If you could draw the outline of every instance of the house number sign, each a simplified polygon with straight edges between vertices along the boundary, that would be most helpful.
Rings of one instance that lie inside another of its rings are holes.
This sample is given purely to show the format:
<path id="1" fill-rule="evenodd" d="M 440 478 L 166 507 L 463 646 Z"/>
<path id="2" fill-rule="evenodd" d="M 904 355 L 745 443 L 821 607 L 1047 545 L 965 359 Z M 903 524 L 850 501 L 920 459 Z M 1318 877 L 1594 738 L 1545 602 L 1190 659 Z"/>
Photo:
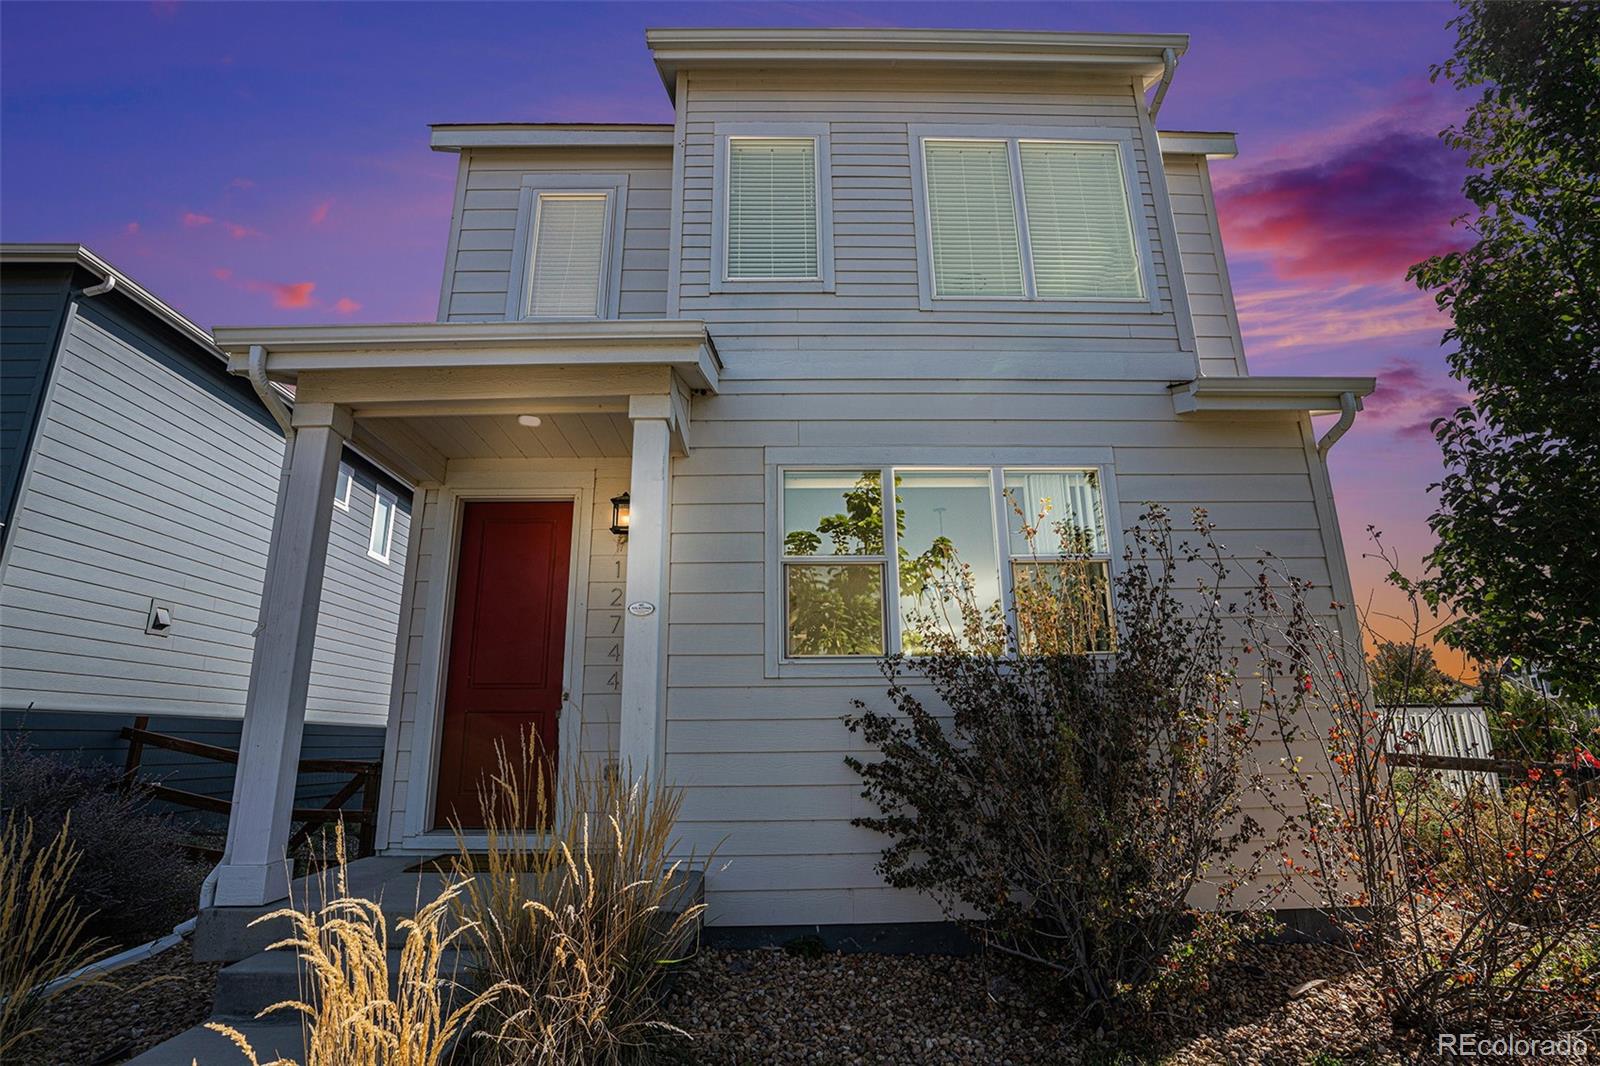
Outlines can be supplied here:
<path id="1" fill-rule="evenodd" d="M 654 613 L 656 609 L 655 605 L 651 603 L 643 601 L 638 601 L 627 604 L 627 609 L 630 614 L 637 617 L 646 617 Z"/>

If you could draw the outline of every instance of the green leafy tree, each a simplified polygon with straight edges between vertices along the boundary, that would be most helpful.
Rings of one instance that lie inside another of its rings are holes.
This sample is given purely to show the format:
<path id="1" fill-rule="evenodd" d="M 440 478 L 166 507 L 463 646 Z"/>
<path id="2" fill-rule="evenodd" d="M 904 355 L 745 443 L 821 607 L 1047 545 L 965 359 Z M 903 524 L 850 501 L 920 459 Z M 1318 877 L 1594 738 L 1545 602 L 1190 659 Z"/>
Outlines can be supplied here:
<path id="1" fill-rule="evenodd" d="M 1462 684 L 1439 668 L 1432 649 L 1419 644 L 1379 640 L 1370 664 L 1370 677 L 1374 694 L 1378 703 L 1385 706 L 1404 704 L 1437 704 L 1454 702 L 1461 692 Z"/>
<path id="2" fill-rule="evenodd" d="M 1455 54 L 1432 74 L 1478 96 L 1463 122 L 1440 135 L 1467 155 L 1470 247 L 1419 263 L 1409 274 L 1453 320 L 1444 336 L 1453 375 L 1471 387 L 1471 404 L 1434 424 L 1446 469 L 1431 527 L 1439 540 L 1430 560 L 1437 572 L 1425 588 L 1431 603 L 1448 603 L 1460 616 L 1440 633 L 1445 642 L 1483 662 L 1533 662 L 1569 699 L 1600 701 L 1600 540 L 1594 529 L 1600 477 L 1600 4 L 1506 3 L 1466 0 L 1452 25 L 1459 33 Z"/>

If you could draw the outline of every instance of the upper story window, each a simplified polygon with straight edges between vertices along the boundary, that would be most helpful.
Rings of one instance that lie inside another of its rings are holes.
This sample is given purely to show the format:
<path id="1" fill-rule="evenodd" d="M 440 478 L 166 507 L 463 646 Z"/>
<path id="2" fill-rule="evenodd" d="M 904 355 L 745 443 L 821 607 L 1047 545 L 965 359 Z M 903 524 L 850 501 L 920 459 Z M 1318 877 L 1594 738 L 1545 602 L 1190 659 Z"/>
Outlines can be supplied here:
<path id="1" fill-rule="evenodd" d="M 810 138 L 732 137 L 728 140 L 727 273 L 728 280 L 813 279 L 818 277 L 818 225 L 815 139 Z"/>
<path id="2" fill-rule="evenodd" d="M 713 291 L 797 292 L 831 290 L 833 273 L 829 210 L 828 138 L 826 126 L 782 123 L 762 124 L 717 124 L 716 197 L 713 213 L 714 272 Z"/>
<path id="3" fill-rule="evenodd" d="M 924 307 L 955 301 L 1070 301 L 1120 303 L 1148 300 L 1147 255 L 1130 209 L 1131 153 L 1125 139 L 1060 139 L 1026 136 L 981 137 L 945 135 L 941 132 L 917 136 L 916 160 L 920 170 L 919 198 L 922 214 Z"/>
<path id="4" fill-rule="evenodd" d="M 626 215 L 627 175 L 543 173 L 523 176 L 512 262 L 512 279 L 506 310 L 507 318 L 614 318 L 619 316 L 623 233 Z"/>
<path id="5" fill-rule="evenodd" d="M 549 193 L 537 195 L 533 231 L 528 307 L 530 317 L 601 317 L 603 310 L 601 301 L 604 291 L 602 271 L 606 261 L 607 197 L 605 193 Z"/>

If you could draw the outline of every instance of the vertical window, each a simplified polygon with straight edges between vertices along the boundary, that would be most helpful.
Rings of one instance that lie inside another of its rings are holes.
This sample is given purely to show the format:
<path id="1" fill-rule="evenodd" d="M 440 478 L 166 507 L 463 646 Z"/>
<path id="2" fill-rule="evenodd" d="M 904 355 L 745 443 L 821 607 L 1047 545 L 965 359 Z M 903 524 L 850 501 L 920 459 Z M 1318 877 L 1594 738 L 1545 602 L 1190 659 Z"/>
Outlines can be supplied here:
<path id="1" fill-rule="evenodd" d="M 1135 300 L 1145 298 L 1144 266 L 1132 220 L 1122 145 L 1114 141 L 1055 141 L 1024 139 L 962 139 L 924 138 L 921 145 L 931 287 L 932 297 L 1001 298 L 1036 300 Z"/>
<path id="2" fill-rule="evenodd" d="M 786 654 L 793 658 L 877 655 L 885 653 L 885 566 L 887 558 L 881 473 L 875 470 L 857 471 L 786 471 L 783 478 L 783 568 Z"/>
<path id="3" fill-rule="evenodd" d="M 935 292 L 938 296 L 1020 297 L 1025 295 L 1018 237 L 1018 224 L 1008 149 L 1006 141 L 930 140 L 924 142 L 925 177 L 931 239 L 932 267 Z"/>
<path id="4" fill-rule="evenodd" d="M 1097 470 L 1005 470 L 1004 477 L 1013 599 L 1022 650 L 1111 650 L 1114 636 L 1110 583 L 1110 548 L 1103 498 Z"/>
<path id="5" fill-rule="evenodd" d="M 602 273 L 606 261 L 608 200 L 606 193 L 541 193 L 537 194 L 531 246 L 530 289 L 527 305 L 530 317 L 601 317 L 604 288 Z"/>
<path id="6" fill-rule="evenodd" d="M 898 536 L 898 592 L 902 651 L 912 654 L 928 650 L 925 646 L 927 636 L 939 631 L 966 644 L 960 603 L 964 601 L 983 609 L 1001 601 L 998 548 L 995 535 L 995 508 L 990 470 L 904 470 L 894 472 Z"/>
<path id="7" fill-rule="evenodd" d="M 394 529 L 397 505 L 395 499 L 380 490 L 375 495 L 374 515 L 369 538 L 369 556 L 384 563 L 389 561 Z"/>
<path id="8" fill-rule="evenodd" d="M 337 477 L 334 501 L 336 507 L 345 510 L 350 508 L 353 485 L 353 474 L 349 467 L 341 464 Z"/>
<path id="9" fill-rule="evenodd" d="M 1040 298 L 1136 298 L 1143 295 L 1142 273 L 1135 247 L 1119 148 L 1116 144 L 1022 141 L 1019 148 L 1030 251 L 1037 294 Z"/>
<path id="10" fill-rule="evenodd" d="M 817 140 L 809 137 L 734 137 L 727 139 L 726 278 L 730 280 L 814 279 L 819 277 L 818 193 L 817 184 Z"/>

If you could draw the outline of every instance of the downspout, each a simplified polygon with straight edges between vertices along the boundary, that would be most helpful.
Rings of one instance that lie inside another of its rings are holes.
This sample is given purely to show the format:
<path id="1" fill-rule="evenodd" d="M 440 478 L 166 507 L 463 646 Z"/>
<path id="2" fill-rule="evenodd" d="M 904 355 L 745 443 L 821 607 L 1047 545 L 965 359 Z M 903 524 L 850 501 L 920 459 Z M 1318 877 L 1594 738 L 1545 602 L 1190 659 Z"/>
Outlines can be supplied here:
<path id="1" fill-rule="evenodd" d="M 252 345 L 249 352 L 247 372 L 251 384 L 263 404 L 285 435 L 286 445 L 293 445 L 294 431 L 289 413 L 281 398 L 272 387 L 267 377 L 266 370 L 267 349 L 261 345 Z"/>
<path id="2" fill-rule="evenodd" d="M 1341 414 L 1338 420 L 1317 442 L 1316 446 L 1319 457 L 1325 459 L 1332 446 L 1339 440 L 1352 425 L 1357 411 L 1356 399 L 1354 393 L 1347 391 L 1340 395 Z"/>
<path id="3" fill-rule="evenodd" d="M 105 294 L 113 290 L 116 285 L 116 276 L 107 274 L 101 282 L 83 289 L 80 294 L 83 297 L 91 298 Z"/>
<path id="4" fill-rule="evenodd" d="M 1173 49 L 1167 48 L 1162 52 L 1163 66 L 1163 73 L 1153 99 L 1148 109 L 1148 116 L 1153 124 L 1156 118 L 1173 79 L 1178 62 Z"/>

